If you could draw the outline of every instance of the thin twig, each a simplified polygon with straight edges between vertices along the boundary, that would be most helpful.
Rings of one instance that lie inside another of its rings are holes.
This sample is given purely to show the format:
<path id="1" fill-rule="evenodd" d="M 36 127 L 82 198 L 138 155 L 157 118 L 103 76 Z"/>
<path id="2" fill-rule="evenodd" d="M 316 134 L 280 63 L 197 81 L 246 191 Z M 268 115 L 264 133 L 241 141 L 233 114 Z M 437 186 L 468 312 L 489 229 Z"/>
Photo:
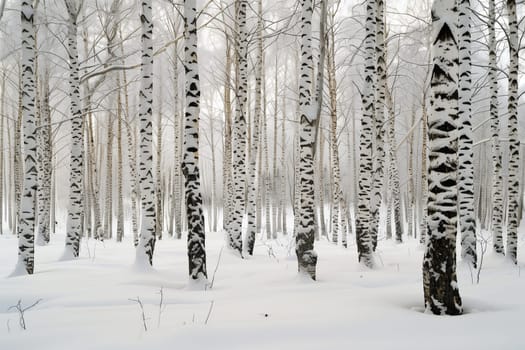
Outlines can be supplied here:
<path id="1" fill-rule="evenodd" d="M 143 305 L 139 297 L 137 295 L 137 299 L 128 299 L 128 300 L 136 302 L 139 306 L 141 310 L 142 316 L 143 326 L 145 331 L 147 331 L 147 327 L 145 314 Z"/>
<path id="2" fill-rule="evenodd" d="M 214 284 L 215 277 L 219 267 L 219 265 L 224 247 L 225 246 L 222 246 L 220 251 L 219 254 L 215 268 L 213 273 L 211 282 L 205 286 L 208 287 L 205 289 L 212 289 Z"/>
<path id="3" fill-rule="evenodd" d="M 209 319 L 212 312 L 212 311 L 214 304 L 214 300 L 212 300 L 210 304 L 210 309 L 209 307 L 208 313 L 206 319 L 204 323 L 205 325 L 207 324 Z"/>

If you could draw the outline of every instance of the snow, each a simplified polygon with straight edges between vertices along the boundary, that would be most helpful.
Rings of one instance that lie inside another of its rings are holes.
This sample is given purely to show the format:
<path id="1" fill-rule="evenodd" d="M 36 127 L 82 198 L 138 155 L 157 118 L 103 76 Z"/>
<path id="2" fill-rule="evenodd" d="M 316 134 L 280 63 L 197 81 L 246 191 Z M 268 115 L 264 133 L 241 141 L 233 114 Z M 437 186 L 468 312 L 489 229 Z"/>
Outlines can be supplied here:
<path id="1" fill-rule="evenodd" d="M 61 261 L 65 236 L 54 235 L 49 246 L 36 248 L 35 275 L 9 277 L 17 262 L 17 239 L 9 234 L 0 235 L 0 349 L 107 349 L 218 349 L 325 349 L 329 348 L 404 349 L 455 349 L 525 349 L 525 336 L 521 333 L 525 312 L 525 276 L 520 273 L 525 265 L 513 266 L 487 251 L 479 284 L 475 284 L 475 271 L 471 273 L 467 264 L 458 264 L 458 282 L 465 312 L 463 316 L 436 316 L 424 313 L 421 265 L 423 252 L 414 239 L 400 245 L 389 241 L 379 241 L 376 270 L 369 270 L 358 264 L 354 239 L 350 237 L 348 250 L 325 241 L 315 242 L 319 257 L 316 283 L 298 276 L 295 256 L 290 256 L 289 238 L 256 243 L 255 256 L 241 259 L 224 248 L 217 266 L 218 256 L 225 242 L 221 233 L 209 233 L 207 239 L 208 279 L 211 283 L 216 268 L 213 287 L 191 284 L 187 277 L 187 255 L 184 240 L 173 240 L 167 236 L 155 247 L 154 268 L 147 269 L 134 265 L 135 253 L 130 236 L 123 243 L 82 241 L 80 259 Z M 26 330 L 20 330 L 17 312 L 10 308 L 20 300 L 24 308 L 40 299 L 40 303 L 25 312 Z M 144 330 L 140 306 L 133 299 L 139 299 L 143 304 L 148 331 Z M 161 287 L 164 303 L 159 307 Z"/>

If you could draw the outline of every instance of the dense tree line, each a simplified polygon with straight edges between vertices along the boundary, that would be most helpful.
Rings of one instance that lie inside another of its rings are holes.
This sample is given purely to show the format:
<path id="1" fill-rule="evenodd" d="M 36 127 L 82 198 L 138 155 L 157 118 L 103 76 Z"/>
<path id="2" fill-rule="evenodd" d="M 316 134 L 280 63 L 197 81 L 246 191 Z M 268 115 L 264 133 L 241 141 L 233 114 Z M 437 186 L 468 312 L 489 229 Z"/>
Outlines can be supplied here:
<path id="1" fill-rule="evenodd" d="M 252 256 L 258 241 L 288 236 L 294 243 L 299 273 L 316 280 L 316 240 L 324 239 L 358 251 L 358 261 L 368 268 L 376 267 L 376 250 L 384 238 L 400 244 L 414 238 L 424 247 L 423 284 L 425 307 L 436 314 L 461 314 L 462 306 L 456 279 L 456 241 L 461 247 L 461 259 L 473 269 L 480 269 L 478 244 L 489 230 L 494 251 L 517 263 L 518 231 L 523 205 L 523 173 L 518 117 L 521 21 L 515 0 L 364 1 L 312 0 L 249 1 L 239 0 L 206 2 L 141 0 L 139 4 L 123 0 L 101 2 L 73 0 L 54 1 L 1 1 L 0 124 L 0 233 L 18 235 L 19 257 L 16 273 L 34 273 L 34 244 L 46 246 L 61 226 L 65 235 L 64 259 L 78 258 L 82 239 L 133 239 L 137 264 L 154 266 L 156 245 L 160 239 L 187 237 L 189 272 L 191 280 L 207 280 L 205 235 L 223 231 L 228 248 L 240 258 Z"/>

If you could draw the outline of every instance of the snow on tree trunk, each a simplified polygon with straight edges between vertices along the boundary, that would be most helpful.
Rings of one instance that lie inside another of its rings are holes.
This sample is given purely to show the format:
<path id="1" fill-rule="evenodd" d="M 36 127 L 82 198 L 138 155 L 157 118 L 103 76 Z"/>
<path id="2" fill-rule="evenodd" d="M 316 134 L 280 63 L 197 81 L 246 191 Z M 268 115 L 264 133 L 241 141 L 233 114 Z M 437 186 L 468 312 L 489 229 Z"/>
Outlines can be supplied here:
<path id="1" fill-rule="evenodd" d="M 507 257 L 515 264 L 517 264 L 518 223 L 518 208 L 520 181 L 519 166 L 520 168 L 520 143 L 518 135 L 518 84 L 519 62 L 519 40 L 518 25 L 515 0 L 507 0 L 507 9 L 509 29 L 508 36 L 510 61 L 509 65 L 508 84 L 508 124 L 509 146 L 509 163 L 508 186 L 508 212 L 507 235 Z"/>
<path id="2" fill-rule="evenodd" d="M 495 8 L 495 0 L 489 0 L 488 37 L 489 61 L 488 73 L 490 100 L 490 111 L 492 144 L 492 163 L 493 167 L 492 180 L 492 209 L 491 228 L 493 236 L 493 248 L 496 253 L 500 254 L 504 254 L 503 239 L 503 189 L 502 166 L 502 160 L 499 137 L 500 133 L 498 94 L 498 80 L 497 57 L 496 53 L 497 47 L 495 28 L 496 19 Z"/>
<path id="3" fill-rule="evenodd" d="M 424 92 L 422 102 L 422 153 L 421 157 L 422 161 L 421 166 L 421 202 L 423 203 L 422 208 L 422 212 L 420 224 L 420 233 L 419 242 L 421 245 L 425 245 L 427 238 L 427 230 L 428 210 L 426 204 L 428 200 L 428 157 L 427 153 L 428 145 L 428 117 L 426 107 L 427 106 L 426 101 L 427 96 Z"/>
<path id="4" fill-rule="evenodd" d="M 256 205 L 257 197 L 256 166 L 259 137 L 259 128 L 261 119 L 262 87 L 263 52 L 262 29 L 262 1 L 258 0 L 257 4 L 258 8 L 257 35 L 257 54 L 255 66 L 255 91 L 254 124 L 253 135 L 251 141 L 248 169 L 248 176 L 247 211 L 246 251 L 249 255 L 253 255 L 254 246 L 256 237 Z"/>
<path id="5" fill-rule="evenodd" d="M 67 0 L 66 3 L 69 19 L 68 28 L 68 40 L 67 38 L 69 61 L 69 87 L 71 120 L 71 142 L 70 165 L 70 176 L 68 210 L 64 259 L 69 259 L 78 257 L 82 232 L 83 194 L 83 118 L 80 101 L 79 63 L 78 62 L 77 39 L 77 21 L 80 4 L 75 0 Z"/>
<path id="6" fill-rule="evenodd" d="M 458 32 L 459 40 L 459 58 L 460 62 L 459 69 L 459 108 L 458 112 L 459 124 L 459 135 L 458 158 L 459 162 L 458 179 L 459 214 L 461 235 L 461 253 L 462 259 L 471 263 L 474 268 L 477 264 L 476 241 L 476 223 L 474 209 L 474 174 L 472 129 L 471 120 L 471 100 L 472 96 L 471 87 L 471 15 L 470 0 L 462 0 L 458 2 L 459 21 Z"/>
<path id="7" fill-rule="evenodd" d="M 140 194 L 141 196 L 141 225 L 139 241 L 136 258 L 138 263 L 148 263 L 152 265 L 155 242 L 155 227 L 156 223 L 155 208 L 155 186 L 153 178 L 152 131 L 153 84 L 153 46 L 152 37 L 153 33 L 152 10 L 152 0 L 142 0 L 141 4 L 142 12 L 140 17 L 142 26 L 142 35 L 141 39 L 142 47 L 141 76 L 141 87 L 139 95 L 140 142 L 139 163 Z"/>
<path id="8" fill-rule="evenodd" d="M 374 58 L 375 46 L 375 12 L 373 0 L 368 0 L 366 4 L 365 41 L 365 73 L 364 92 L 362 97 L 363 103 L 363 112 L 361 120 L 360 153 L 359 188 L 358 196 L 356 226 L 356 238 L 359 261 L 368 267 L 373 267 L 373 245 L 370 228 L 371 226 L 370 214 L 371 202 L 370 197 L 372 181 L 371 182 L 372 170 L 372 140 L 373 134 L 372 129 L 374 117 L 374 109 L 375 97 L 374 86 L 375 62 Z"/>
<path id="9" fill-rule="evenodd" d="M 186 100 L 184 137 L 183 142 L 184 152 L 182 166 L 182 171 L 185 177 L 185 189 L 186 211 L 188 226 L 188 235 L 187 239 L 188 247 L 189 277 L 193 280 L 206 280 L 207 276 L 206 267 L 205 236 L 205 225 L 202 204 L 202 198 L 200 186 L 199 161 L 199 128 L 200 94 L 197 49 L 197 23 L 196 0 L 184 0 L 184 24 L 185 32 L 184 63 L 186 83 Z"/>
<path id="10" fill-rule="evenodd" d="M 312 48 L 311 23 L 313 10 L 312 5 L 312 0 L 301 0 L 301 7 L 302 20 L 301 25 L 301 45 L 299 93 L 300 137 L 299 141 L 300 155 L 299 153 L 300 201 L 298 211 L 298 225 L 296 235 L 296 250 L 299 272 L 308 276 L 314 280 L 316 279 L 316 271 L 317 255 L 314 249 L 315 228 L 314 183 L 314 158 L 316 117 L 311 95 L 312 75 L 313 62 L 312 57 Z"/>
<path id="11" fill-rule="evenodd" d="M 230 248 L 242 256 L 242 223 L 244 215 L 245 206 L 246 184 L 246 134 L 247 130 L 246 123 L 246 110 L 248 79 L 248 63 L 247 56 L 248 34 L 246 30 L 246 22 L 247 0 L 239 0 L 236 16 L 238 31 L 236 45 L 238 65 L 238 73 L 236 91 L 237 98 L 235 112 L 235 116 L 233 128 L 232 162 L 233 170 L 232 186 L 233 194 L 233 209 L 230 215 L 231 228 L 228 234 L 228 243 Z"/>
<path id="12" fill-rule="evenodd" d="M 22 113 L 24 156 L 24 170 L 20 203 L 20 213 L 18 219 L 18 262 L 15 270 L 15 274 L 33 274 L 34 268 L 34 241 L 35 219 L 35 205 L 37 186 L 36 149 L 35 90 L 35 28 L 33 23 L 34 13 L 32 2 L 27 0 L 23 0 L 21 4 L 21 37 L 22 59 L 21 67 L 22 75 Z"/>
<path id="13" fill-rule="evenodd" d="M 432 8 L 433 40 L 433 65 L 431 82 L 432 92 L 432 111 L 428 119 L 429 151 L 429 195 L 427 204 L 428 210 L 428 238 L 423 263 L 423 280 L 425 308 L 435 314 L 457 315 L 462 313 L 462 304 L 457 283 L 456 272 L 456 244 L 458 211 L 457 202 L 458 134 L 458 57 L 457 24 L 458 14 L 455 0 L 435 0 Z"/>

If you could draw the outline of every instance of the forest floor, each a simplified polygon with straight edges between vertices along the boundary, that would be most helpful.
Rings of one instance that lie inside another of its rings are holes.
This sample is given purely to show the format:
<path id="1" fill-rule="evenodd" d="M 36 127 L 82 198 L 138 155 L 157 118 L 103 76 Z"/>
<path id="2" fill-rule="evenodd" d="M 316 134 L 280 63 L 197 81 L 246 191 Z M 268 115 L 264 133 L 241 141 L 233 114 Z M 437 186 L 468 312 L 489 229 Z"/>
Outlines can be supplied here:
<path id="1" fill-rule="evenodd" d="M 208 269 L 210 280 L 214 278 L 213 286 L 204 291 L 188 284 L 185 241 L 167 237 L 157 243 L 153 269 L 138 269 L 134 264 L 134 249 L 129 238 L 122 243 L 82 241 L 80 258 L 75 261 L 60 261 L 65 237 L 56 234 L 48 247 L 36 247 L 36 270 L 33 276 L 9 277 L 17 260 L 17 239 L 11 235 L 0 235 L 0 350 L 51 349 L 127 349 L 251 349 L 390 349 L 525 349 L 525 337 L 522 332 L 525 319 L 525 254 L 521 254 L 520 265 L 514 266 L 489 252 L 485 256 L 479 284 L 466 265 L 458 265 L 459 285 L 465 311 L 463 316 L 434 316 L 423 312 L 422 279 L 421 266 L 423 251 L 413 239 L 401 244 L 379 241 L 376 270 L 367 270 L 357 263 L 356 248 L 352 238 L 348 250 L 323 240 L 315 244 L 319 257 L 316 283 L 297 277 L 295 254 L 288 238 L 258 243 L 253 257 L 242 260 L 225 250 L 222 233 L 209 233 L 207 239 Z M 12 307 L 20 301 L 22 308 L 39 303 L 24 313 L 26 330 L 21 330 L 19 313 Z M 139 304 L 133 299 L 142 301 L 145 321 Z M 522 239 L 519 249 L 523 253 L 525 245 Z"/>

